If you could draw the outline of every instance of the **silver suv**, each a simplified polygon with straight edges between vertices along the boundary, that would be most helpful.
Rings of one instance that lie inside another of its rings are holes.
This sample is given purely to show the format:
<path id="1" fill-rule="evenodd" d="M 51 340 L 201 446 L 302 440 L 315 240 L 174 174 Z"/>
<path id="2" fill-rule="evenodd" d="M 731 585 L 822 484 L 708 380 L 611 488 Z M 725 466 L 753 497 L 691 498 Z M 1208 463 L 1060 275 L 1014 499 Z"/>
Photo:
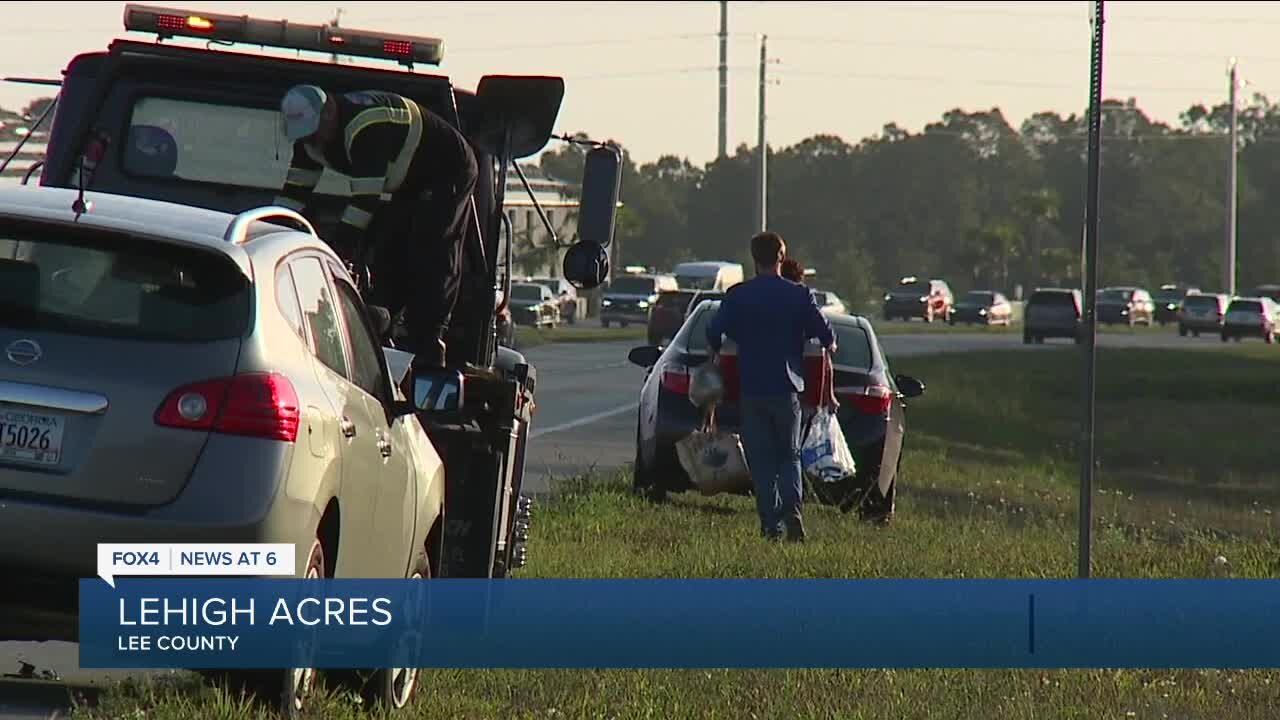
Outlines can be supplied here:
<path id="1" fill-rule="evenodd" d="M 74 639 L 78 578 L 94 577 L 97 542 L 293 542 L 299 577 L 425 577 L 438 567 L 445 473 L 439 457 L 399 386 L 407 370 L 406 355 L 382 348 L 387 323 L 363 304 L 346 270 L 301 217 L 279 208 L 255 209 L 239 216 L 145 199 L 90 193 L 88 212 L 76 215 L 72 190 L 19 187 L 0 191 L 0 573 L 0 639 Z M 371 687 L 394 706 L 406 700 L 416 672 L 382 670 Z M 283 696 L 306 695 L 314 674 L 284 672 Z"/>

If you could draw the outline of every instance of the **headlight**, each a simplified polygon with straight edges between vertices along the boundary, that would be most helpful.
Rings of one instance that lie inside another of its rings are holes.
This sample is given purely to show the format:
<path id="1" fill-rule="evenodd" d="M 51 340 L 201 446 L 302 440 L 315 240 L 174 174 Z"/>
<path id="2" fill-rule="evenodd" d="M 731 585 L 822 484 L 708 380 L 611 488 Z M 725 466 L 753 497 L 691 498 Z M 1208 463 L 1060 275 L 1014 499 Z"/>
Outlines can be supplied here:
<path id="1" fill-rule="evenodd" d="M 978 314 L 981 315 L 987 315 L 988 313 L 987 309 L 983 308 L 978 310 Z"/>
<path id="2" fill-rule="evenodd" d="M 647 300 L 642 300 L 637 303 L 637 307 L 640 309 L 647 309 L 650 304 Z"/>
<path id="3" fill-rule="evenodd" d="M 1167 305 L 1167 309 L 1172 311 L 1177 309 L 1177 305 L 1171 303 Z"/>
<path id="4" fill-rule="evenodd" d="M 892 300 L 892 295 L 890 294 L 885 294 L 884 297 L 884 302 L 888 302 Z"/>
<path id="5" fill-rule="evenodd" d="M 928 296 L 922 296 L 919 298 L 919 302 L 926 302 L 929 300 Z"/>
<path id="6" fill-rule="evenodd" d="M 612 301 L 608 299 L 603 299 L 602 302 L 602 306 L 604 307 L 608 307 L 612 305 Z"/>

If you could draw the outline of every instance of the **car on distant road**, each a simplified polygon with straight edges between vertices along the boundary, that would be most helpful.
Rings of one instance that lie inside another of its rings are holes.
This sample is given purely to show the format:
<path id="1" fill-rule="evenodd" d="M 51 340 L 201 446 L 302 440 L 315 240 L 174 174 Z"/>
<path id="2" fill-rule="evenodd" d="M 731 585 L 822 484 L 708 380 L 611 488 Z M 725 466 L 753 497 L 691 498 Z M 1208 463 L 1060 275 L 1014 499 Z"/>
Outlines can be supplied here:
<path id="1" fill-rule="evenodd" d="M 1141 288 L 1129 287 L 1108 287 L 1099 291 L 1096 304 L 1097 322 L 1104 325 L 1126 324 L 1131 327 L 1138 324 L 1150 327 L 1155 321 L 1155 306 L 1149 293 Z"/>
<path id="2" fill-rule="evenodd" d="M 539 277 L 532 277 L 525 280 L 525 282 L 542 285 L 550 290 L 560 306 L 560 320 L 569 324 L 575 324 L 580 312 L 580 304 L 576 289 L 570 282 L 563 278 Z"/>
<path id="3" fill-rule="evenodd" d="M 650 345 L 665 345 L 674 337 L 685 320 L 690 302 L 696 293 L 690 290 L 662 291 L 650 310 L 647 338 Z"/>
<path id="4" fill-rule="evenodd" d="M 1280 285 L 1274 284 L 1264 284 L 1256 287 L 1249 293 L 1248 297 L 1265 297 L 1270 299 L 1275 302 L 1280 303 Z"/>
<path id="5" fill-rule="evenodd" d="M 1080 290 L 1057 288 L 1039 288 L 1032 293 L 1025 304 L 1023 322 L 1023 340 L 1025 344 L 1042 343 L 1049 338 L 1063 338 L 1072 339 L 1077 343 L 1081 342 L 1083 304 Z"/>
<path id="6" fill-rule="evenodd" d="M 906 423 L 905 400 L 922 395 L 925 385 L 915 378 L 893 374 L 870 322 L 861 317 L 841 314 L 827 314 L 839 341 L 832 363 L 835 390 L 840 403 L 838 419 L 857 462 L 856 476 L 837 483 L 813 483 L 818 501 L 857 513 L 866 519 L 887 520 L 893 513 Z M 633 470 L 633 490 L 654 500 L 693 488 L 676 455 L 675 444 L 702 425 L 702 414 L 688 399 L 690 372 L 709 358 L 704 329 L 720 306 L 717 300 L 698 305 L 669 347 L 642 346 L 631 350 L 628 360 L 648 371 L 640 391 L 636 436 L 636 454 Z M 740 421 L 736 389 L 736 371 L 725 365 L 726 396 L 716 410 L 717 427 L 737 432 Z M 807 383 L 812 390 L 819 386 L 820 364 L 809 364 Z M 723 348 L 722 359 L 734 357 L 731 340 Z M 806 404 L 816 403 L 811 391 L 805 395 Z M 810 350 L 820 353 L 815 343 Z"/>
<path id="7" fill-rule="evenodd" d="M 971 290 L 958 299 L 950 319 L 950 324 L 955 325 L 959 323 L 987 325 L 1010 325 L 1012 321 L 1012 305 L 1003 293 L 987 290 Z"/>
<path id="8" fill-rule="evenodd" d="M 1280 330 L 1280 305 L 1266 297 L 1238 297 L 1233 299 L 1227 310 L 1220 334 L 1223 342 L 1230 340 L 1240 341 L 1243 337 L 1258 337 L 1268 344 L 1274 343 Z"/>
<path id="9" fill-rule="evenodd" d="M 817 290 L 813 290 L 812 293 L 819 308 L 825 312 L 843 314 L 847 312 L 847 307 L 844 301 L 836 293 L 829 291 Z"/>
<path id="10" fill-rule="evenodd" d="M 91 192 L 73 212 L 79 193 L 66 188 L 0 188 L 0 535 L 0 640 L 75 640 L 78 623 L 78 581 L 97 575 L 98 543 L 287 543 L 296 548 L 297 578 L 419 578 L 437 575 L 441 562 L 445 476 L 442 461 L 403 392 L 410 356 L 384 347 L 392 316 L 364 303 L 343 263 L 302 216 L 282 208 L 260 208 L 237 215 L 147 199 Z M 385 687 L 413 690 L 416 670 L 385 671 Z M 308 672 L 286 670 L 277 675 L 286 694 L 297 693 Z"/>
<path id="11" fill-rule="evenodd" d="M 906 277 L 901 280 L 898 285 L 884 295 L 883 316 L 886 321 L 891 321 L 898 317 L 903 320 L 920 319 L 930 323 L 937 319 L 948 321 L 954 307 L 954 296 L 949 286 L 945 281 L 936 279 L 924 280 L 913 277 Z"/>
<path id="12" fill-rule="evenodd" d="M 537 328 L 558 326 L 560 322 L 560 304 L 551 291 L 544 285 L 533 283 L 512 283 L 510 293 L 510 307 L 514 318 L 517 323 Z"/>
<path id="13" fill-rule="evenodd" d="M 743 266 L 739 263 L 723 261 L 691 261 L 678 264 L 672 271 L 679 289 L 686 290 L 702 290 L 722 292 L 744 281 L 745 276 Z"/>
<path id="14" fill-rule="evenodd" d="M 1178 321 L 1184 299 L 1191 294 L 1200 292 L 1200 288 L 1183 284 L 1164 284 L 1151 295 L 1155 306 L 1155 319 L 1161 326 Z"/>
<path id="15" fill-rule="evenodd" d="M 1184 337 L 1190 334 L 1197 338 L 1202 332 L 1219 334 L 1222 329 L 1225 315 L 1230 302 L 1229 296 L 1225 294 L 1217 294 L 1201 293 L 1197 291 L 1190 293 L 1183 299 L 1178 314 L 1179 335 Z"/>
<path id="16" fill-rule="evenodd" d="M 602 326 L 607 328 L 614 322 L 624 328 L 632 324 L 647 325 L 649 321 L 650 310 L 662 292 L 678 290 L 675 278 L 668 274 L 634 273 L 630 274 L 618 274 L 602 293 L 600 317 Z"/>

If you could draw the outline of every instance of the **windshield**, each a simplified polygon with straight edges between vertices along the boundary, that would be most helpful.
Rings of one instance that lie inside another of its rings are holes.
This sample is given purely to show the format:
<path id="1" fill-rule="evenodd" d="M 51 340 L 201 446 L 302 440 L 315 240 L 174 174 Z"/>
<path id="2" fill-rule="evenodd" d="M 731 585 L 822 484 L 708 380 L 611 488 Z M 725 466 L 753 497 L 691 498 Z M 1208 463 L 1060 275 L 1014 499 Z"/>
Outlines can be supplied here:
<path id="1" fill-rule="evenodd" d="M 97 232 L 68 232 L 34 227 L 22 229 L 0 227 L 0 317 L 5 327 L 160 341 L 210 341 L 240 336 L 249 323 L 251 289 L 237 266 L 223 256 L 120 235 Z"/>
<path id="2" fill-rule="evenodd" d="M 698 290 L 708 290 L 715 288 L 716 279 L 716 275 L 686 275 L 682 274 L 676 276 L 678 287 L 683 289 Z"/>
<path id="3" fill-rule="evenodd" d="M 1131 296 L 1133 291 L 1125 289 L 1110 289 L 1099 292 L 1099 300 L 1103 302 L 1128 302 Z"/>
<path id="4" fill-rule="evenodd" d="M 644 277 L 622 277 L 614 280 L 609 289 L 610 294 L 637 295 L 645 296 L 653 294 L 655 290 L 655 282 L 652 278 Z"/>
<path id="5" fill-rule="evenodd" d="M 1181 300 L 1185 297 L 1185 293 L 1181 290 L 1177 289 L 1160 289 L 1153 294 L 1153 299 L 1159 302 L 1167 303 L 1168 302 L 1175 302 Z"/>
<path id="6" fill-rule="evenodd" d="M 971 291 L 965 295 L 963 302 L 980 305 L 989 305 L 995 302 L 994 293 L 990 292 L 976 291 Z"/>
<path id="7" fill-rule="evenodd" d="M 511 295 L 514 300 L 529 301 L 540 301 L 543 297 L 542 292 L 544 288 L 539 285 L 517 285 L 512 287 Z"/>
<path id="8" fill-rule="evenodd" d="M 912 294 L 926 295 L 929 294 L 930 288 L 928 281 L 915 281 L 913 282 L 899 284 L 894 290 L 895 293 Z"/>
<path id="9" fill-rule="evenodd" d="M 163 178 L 274 190 L 283 187 L 294 149 L 282 133 L 279 112 L 273 109 L 142 96 L 133 106 L 128 136 L 123 150 L 122 167 L 126 174 L 150 178 Z M 350 195 L 350 179 L 326 168 L 316 189 L 321 194 L 345 196 Z"/>

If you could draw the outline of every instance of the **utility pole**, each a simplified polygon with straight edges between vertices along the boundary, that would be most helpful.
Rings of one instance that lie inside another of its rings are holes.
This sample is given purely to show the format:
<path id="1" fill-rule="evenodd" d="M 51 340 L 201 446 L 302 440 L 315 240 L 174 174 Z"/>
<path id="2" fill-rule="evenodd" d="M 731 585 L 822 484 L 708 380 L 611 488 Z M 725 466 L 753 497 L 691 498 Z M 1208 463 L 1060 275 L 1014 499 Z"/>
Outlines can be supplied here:
<path id="1" fill-rule="evenodd" d="M 332 26 L 336 28 L 340 27 L 340 22 L 343 12 L 343 8 L 338 8 L 332 21 Z M 331 56 L 331 62 L 335 64 L 340 63 L 340 55 L 334 52 Z"/>
<path id="2" fill-rule="evenodd" d="M 762 232 L 767 229 L 767 151 L 766 128 L 767 44 L 767 35 L 761 35 L 759 67 L 758 128 L 758 160 L 757 191 L 758 231 Z"/>
<path id="3" fill-rule="evenodd" d="M 1092 492 L 1095 464 L 1096 351 L 1097 327 L 1096 306 L 1098 278 L 1100 181 L 1101 169 L 1103 72 L 1104 0 L 1095 0 L 1091 20 L 1092 29 L 1089 118 L 1088 127 L 1088 167 L 1083 261 L 1083 289 L 1082 298 L 1084 314 L 1082 328 L 1084 377 L 1083 390 L 1083 406 L 1078 529 L 1078 578 L 1089 578 L 1091 573 L 1092 509 Z"/>
<path id="4" fill-rule="evenodd" d="M 1237 218 L 1238 132 L 1238 112 L 1237 91 L 1239 87 L 1237 71 L 1237 61 L 1232 57 L 1229 62 L 1229 154 L 1226 207 L 1227 211 L 1226 226 L 1226 251 L 1224 261 L 1225 282 L 1224 287 L 1229 296 L 1234 297 L 1236 293 L 1237 249 Z"/>
<path id="5" fill-rule="evenodd" d="M 727 64 L 728 52 L 728 0 L 720 0 L 719 57 L 719 107 L 718 130 L 718 159 L 724 159 L 727 155 L 728 68 Z"/>

